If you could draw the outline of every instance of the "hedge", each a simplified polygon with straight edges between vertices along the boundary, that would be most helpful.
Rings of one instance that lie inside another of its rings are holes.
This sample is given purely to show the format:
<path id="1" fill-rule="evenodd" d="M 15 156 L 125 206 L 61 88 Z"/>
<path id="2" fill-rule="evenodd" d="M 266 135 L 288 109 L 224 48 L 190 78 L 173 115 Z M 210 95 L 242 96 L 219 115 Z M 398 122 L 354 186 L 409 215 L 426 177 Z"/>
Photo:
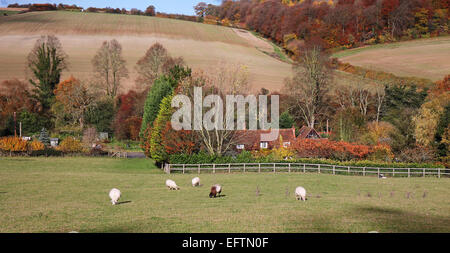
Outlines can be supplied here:
<path id="1" fill-rule="evenodd" d="M 261 158 L 254 158 L 250 152 L 245 151 L 236 156 L 220 156 L 207 154 L 202 152 L 195 154 L 188 155 L 186 154 L 175 154 L 170 156 L 169 161 L 173 164 L 216 164 L 239 163 L 295 163 L 323 164 L 347 166 L 368 167 L 391 168 L 444 168 L 446 167 L 440 164 L 425 163 L 421 164 L 417 163 L 388 163 L 371 161 L 365 160 L 341 162 L 328 159 L 320 159 L 302 158 L 290 160 L 275 160 L 268 156 Z"/>

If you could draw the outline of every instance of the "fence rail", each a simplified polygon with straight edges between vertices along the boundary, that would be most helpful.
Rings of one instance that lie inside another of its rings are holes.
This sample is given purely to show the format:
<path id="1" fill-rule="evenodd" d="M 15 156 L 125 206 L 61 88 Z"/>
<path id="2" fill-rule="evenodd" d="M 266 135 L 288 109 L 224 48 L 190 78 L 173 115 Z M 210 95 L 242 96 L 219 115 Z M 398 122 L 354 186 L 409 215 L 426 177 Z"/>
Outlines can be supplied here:
<path id="1" fill-rule="evenodd" d="M 431 176 L 436 176 L 439 178 L 442 176 L 450 176 L 450 170 L 442 168 L 393 168 L 371 167 L 363 167 L 321 164 L 295 163 L 230 163 L 228 164 L 166 164 L 163 168 L 166 173 L 195 173 L 199 174 L 204 173 L 210 173 L 255 172 L 259 173 L 264 172 L 274 172 L 272 173 L 283 172 L 289 173 L 300 172 L 305 173 L 309 172 L 326 173 L 336 175 L 359 175 L 366 176 L 375 175 L 379 177 L 385 176 L 394 177 Z"/>

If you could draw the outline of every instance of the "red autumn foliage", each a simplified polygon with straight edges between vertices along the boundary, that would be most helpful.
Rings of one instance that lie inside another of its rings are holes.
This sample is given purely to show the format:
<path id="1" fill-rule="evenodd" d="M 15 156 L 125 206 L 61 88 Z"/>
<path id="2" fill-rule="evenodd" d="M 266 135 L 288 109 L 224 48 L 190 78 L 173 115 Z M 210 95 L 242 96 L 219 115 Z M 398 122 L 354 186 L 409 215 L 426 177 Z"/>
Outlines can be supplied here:
<path id="1" fill-rule="evenodd" d="M 342 160 L 361 159 L 367 158 L 372 152 L 372 148 L 370 146 L 351 143 L 349 143 L 342 141 L 332 141 L 328 139 L 297 139 L 291 147 L 297 152 L 298 156 L 302 157 L 313 158 L 326 158 Z"/>
<path id="2" fill-rule="evenodd" d="M 447 75 L 443 80 L 437 81 L 435 87 L 432 87 L 434 88 L 430 90 L 430 93 L 436 96 L 437 96 L 443 93 L 448 92 L 450 91 L 450 75 Z"/>
<path id="3" fill-rule="evenodd" d="M 235 26 L 253 30 L 285 47 L 290 53 L 297 55 L 299 49 L 286 46 L 286 38 L 292 38 L 295 34 L 295 40 L 304 41 L 308 44 L 321 45 L 326 49 L 337 47 L 356 47 L 366 44 L 371 44 L 385 41 L 387 33 L 398 39 L 408 36 L 414 38 L 421 35 L 408 33 L 414 29 L 418 21 L 414 17 L 422 9 L 427 11 L 426 21 L 430 24 L 434 22 L 432 26 L 427 27 L 425 32 L 431 35 L 448 33 L 446 28 L 450 9 L 448 0 L 417 0 L 413 1 L 403 0 L 339 0 L 329 1 L 295 0 L 285 1 L 277 0 L 255 1 L 240 0 L 242 1 L 222 1 L 221 6 L 200 4 L 195 7 L 198 17 L 204 17 L 204 23 L 215 23 L 227 26 Z M 436 14 L 441 16 L 436 19 Z M 292 40 L 288 43 L 292 45 Z"/>
<path id="4" fill-rule="evenodd" d="M 13 114 L 13 112 L 19 112 L 23 110 L 26 110 L 30 112 L 38 112 L 42 109 L 39 103 L 35 99 L 31 98 L 29 87 L 27 84 L 16 79 L 12 80 L 8 80 L 4 81 L 0 84 L 0 118 Z"/>
<path id="5" fill-rule="evenodd" d="M 162 130 L 162 143 L 168 155 L 169 154 L 181 153 L 186 154 L 191 154 L 198 150 L 199 146 L 198 142 L 199 138 L 197 138 L 194 132 L 190 130 L 183 130 L 177 131 L 173 129 L 170 122 L 167 122 L 166 128 Z"/>
<path id="6" fill-rule="evenodd" d="M 125 139 L 138 140 L 142 121 L 142 114 L 140 111 L 142 110 L 141 101 L 145 94 L 143 93 L 138 93 L 132 90 L 126 94 L 119 96 L 119 108 L 115 117 L 114 122 L 114 128 L 115 137 L 121 140 Z"/>

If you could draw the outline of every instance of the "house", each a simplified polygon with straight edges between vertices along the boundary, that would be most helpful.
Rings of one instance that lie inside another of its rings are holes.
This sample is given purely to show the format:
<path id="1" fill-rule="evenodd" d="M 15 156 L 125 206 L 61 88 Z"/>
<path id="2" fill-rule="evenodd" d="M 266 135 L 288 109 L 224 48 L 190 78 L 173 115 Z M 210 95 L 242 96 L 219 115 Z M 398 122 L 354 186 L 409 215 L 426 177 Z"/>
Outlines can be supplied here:
<path id="1" fill-rule="evenodd" d="M 299 131 L 297 138 L 304 139 L 320 139 L 321 137 L 319 133 L 313 128 L 307 127 L 308 126 L 303 126 Z"/>
<path id="2" fill-rule="evenodd" d="M 59 144 L 59 138 L 50 138 L 50 143 L 51 147 L 57 147 Z"/>
<path id="3" fill-rule="evenodd" d="M 280 145 L 280 139 L 283 141 L 282 145 L 285 147 L 289 147 L 294 140 L 296 139 L 295 134 L 295 127 L 290 129 L 279 129 L 278 136 L 276 140 L 271 140 L 264 138 L 264 134 L 269 134 L 271 130 L 241 130 L 237 132 L 236 142 L 235 149 L 237 151 L 247 150 L 248 151 L 264 149 L 272 149 Z"/>
<path id="4" fill-rule="evenodd" d="M 321 137 L 315 129 L 304 126 L 299 130 L 299 134 L 297 137 L 295 132 L 295 128 L 287 129 L 279 129 L 278 137 L 275 141 L 271 140 L 263 140 L 263 134 L 268 134 L 272 130 L 241 130 L 237 132 L 236 144 L 234 148 L 235 151 L 241 151 L 245 150 L 250 151 L 264 149 L 272 149 L 280 145 L 280 140 L 281 138 L 283 147 L 289 147 L 297 138 L 304 139 L 320 139 Z"/>

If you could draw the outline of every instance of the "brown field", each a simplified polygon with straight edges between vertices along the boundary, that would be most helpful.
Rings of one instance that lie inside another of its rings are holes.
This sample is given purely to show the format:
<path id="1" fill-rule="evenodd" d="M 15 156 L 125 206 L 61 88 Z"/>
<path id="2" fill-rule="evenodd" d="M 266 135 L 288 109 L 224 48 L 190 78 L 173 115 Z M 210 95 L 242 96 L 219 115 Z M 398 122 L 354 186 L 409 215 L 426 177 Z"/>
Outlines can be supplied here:
<path id="1" fill-rule="evenodd" d="M 250 82 L 253 90 L 258 90 L 263 87 L 272 90 L 278 90 L 282 87 L 284 79 L 292 74 L 290 65 L 265 54 L 257 48 L 265 47 L 266 51 L 271 45 L 263 45 L 268 42 L 261 41 L 249 33 L 244 37 L 238 35 L 233 29 L 224 27 L 177 20 L 138 16 L 86 13 L 59 12 L 28 13 L 16 16 L 0 17 L 0 63 L 3 67 L 0 71 L 0 81 L 13 78 L 26 79 L 26 57 L 36 40 L 43 34 L 56 34 L 61 41 L 64 50 L 69 56 L 69 70 L 64 72 L 63 78 L 73 75 L 85 79 L 92 77 L 91 59 L 104 40 L 116 39 L 122 44 L 123 52 L 130 74 L 130 78 L 124 81 L 124 89 L 133 88 L 136 75 L 134 68 L 135 64 L 138 60 L 153 43 L 158 41 L 164 45 L 172 56 L 182 56 L 190 67 L 194 70 L 201 70 L 208 71 L 216 68 L 218 64 L 242 64 L 248 67 Z"/>
<path id="2" fill-rule="evenodd" d="M 27 8 L 4 8 L 0 7 L 0 11 L 18 11 L 18 12 L 22 11 L 26 11 L 29 9 Z"/>
<path id="3" fill-rule="evenodd" d="M 347 62 L 354 65 L 381 71 L 389 72 L 399 76 L 428 78 L 434 81 L 440 80 L 450 73 L 450 37 L 443 37 L 428 39 L 424 39 L 412 41 L 372 46 L 339 52 L 334 55 L 344 62 Z"/>

